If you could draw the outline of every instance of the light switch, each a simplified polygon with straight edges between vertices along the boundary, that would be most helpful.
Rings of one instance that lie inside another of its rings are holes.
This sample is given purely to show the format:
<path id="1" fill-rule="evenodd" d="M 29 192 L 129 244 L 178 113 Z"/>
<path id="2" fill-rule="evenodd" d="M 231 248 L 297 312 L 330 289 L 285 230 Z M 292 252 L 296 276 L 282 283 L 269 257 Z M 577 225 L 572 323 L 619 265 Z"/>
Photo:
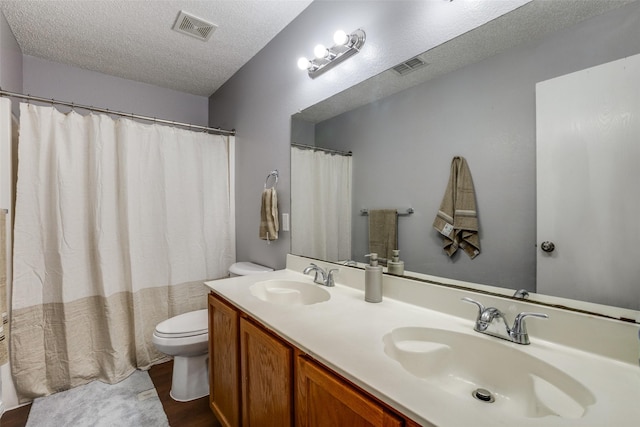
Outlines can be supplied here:
<path id="1" fill-rule="evenodd" d="M 289 231 L 290 229 L 289 214 L 287 213 L 283 213 L 282 216 L 282 231 Z"/>

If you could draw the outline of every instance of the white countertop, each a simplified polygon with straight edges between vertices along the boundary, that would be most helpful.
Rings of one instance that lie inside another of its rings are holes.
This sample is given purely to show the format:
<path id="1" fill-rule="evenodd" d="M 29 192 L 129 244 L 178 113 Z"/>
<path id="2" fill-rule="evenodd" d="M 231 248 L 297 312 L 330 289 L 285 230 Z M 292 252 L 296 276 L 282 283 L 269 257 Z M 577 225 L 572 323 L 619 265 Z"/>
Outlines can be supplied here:
<path id="1" fill-rule="evenodd" d="M 462 310 L 468 317 L 460 317 L 387 297 L 377 304 L 365 302 L 360 282 L 354 285 L 353 281 L 361 282 L 362 270 L 345 268 L 338 276 L 336 287 L 326 289 L 331 295 L 330 300 L 312 305 L 280 305 L 262 301 L 251 294 L 249 287 L 258 281 L 280 279 L 312 283 L 312 277 L 301 274 L 295 269 L 207 282 L 207 286 L 283 338 L 415 421 L 426 426 L 448 427 L 453 426 L 585 426 L 602 427 L 612 425 L 619 427 L 640 425 L 640 368 L 630 363 L 558 344 L 533 335 L 530 327 L 531 345 L 522 346 L 474 332 L 472 319 L 476 318 L 471 307 Z M 417 326 L 452 330 L 491 340 L 495 340 L 548 362 L 580 382 L 594 394 L 597 402 L 589 407 L 582 418 L 568 419 L 552 416 L 529 418 L 503 411 L 500 407 L 477 401 L 469 396 L 458 396 L 447 393 L 408 372 L 397 362 L 384 353 L 383 336 L 394 329 L 407 326 Z M 632 332 L 638 332 L 622 324 L 625 338 Z M 288 261 L 289 268 L 305 260 Z M 639 346 L 636 334 L 636 343 L 628 339 L 628 344 Z M 431 286 L 416 281 L 415 286 Z M 546 322 L 559 321 L 552 316 Z M 350 281 L 350 286 L 343 285 L 344 281 Z M 415 303 L 410 294 L 407 299 Z M 465 294 L 475 298 L 469 291 Z"/>

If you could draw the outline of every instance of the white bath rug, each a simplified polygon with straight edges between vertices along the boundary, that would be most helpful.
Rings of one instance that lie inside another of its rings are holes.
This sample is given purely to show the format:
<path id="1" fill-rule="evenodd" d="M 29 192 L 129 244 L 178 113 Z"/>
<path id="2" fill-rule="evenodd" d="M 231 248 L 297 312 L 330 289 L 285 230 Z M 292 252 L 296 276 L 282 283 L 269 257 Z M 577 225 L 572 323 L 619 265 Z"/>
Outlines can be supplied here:
<path id="1" fill-rule="evenodd" d="M 27 422 L 26 427 L 64 427 L 68 426 L 79 427 L 137 427 L 141 426 L 168 427 L 169 423 L 152 381 L 147 372 L 137 370 L 131 376 L 117 384 L 111 385 L 97 381 L 49 396 L 35 399 L 32 405 Z"/>

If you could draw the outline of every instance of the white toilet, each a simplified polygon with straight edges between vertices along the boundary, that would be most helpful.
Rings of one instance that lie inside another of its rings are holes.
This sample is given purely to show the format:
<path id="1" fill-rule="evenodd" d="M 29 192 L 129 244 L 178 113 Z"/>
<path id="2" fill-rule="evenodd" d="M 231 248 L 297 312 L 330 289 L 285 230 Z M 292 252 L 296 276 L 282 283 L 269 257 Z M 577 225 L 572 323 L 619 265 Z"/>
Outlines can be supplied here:
<path id="1" fill-rule="evenodd" d="M 163 321 L 157 325 L 152 337 L 152 341 L 158 350 L 174 358 L 172 384 L 170 395 L 174 400 L 184 402 L 200 398 L 209 394 L 208 362 L 208 309 L 203 309 L 182 314 Z M 249 262 L 240 262 L 232 265 L 229 270 L 231 276 L 241 276 L 274 271 L 270 268 Z"/>

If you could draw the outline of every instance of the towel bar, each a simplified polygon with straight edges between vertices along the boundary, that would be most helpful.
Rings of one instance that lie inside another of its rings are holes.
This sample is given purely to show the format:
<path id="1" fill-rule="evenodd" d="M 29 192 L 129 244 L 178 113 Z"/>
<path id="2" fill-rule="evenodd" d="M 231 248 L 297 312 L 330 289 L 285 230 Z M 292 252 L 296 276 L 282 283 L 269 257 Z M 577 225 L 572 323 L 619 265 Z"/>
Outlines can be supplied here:
<path id="1" fill-rule="evenodd" d="M 415 212 L 413 208 L 407 208 L 404 212 L 398 211 L 397 210 L 398 216 L 407 216 L 412 214 Z M 365 216 L 369 214 L 369 209 L 364 208 L 360 210 L 361 215 L 363 215 Z"/>

